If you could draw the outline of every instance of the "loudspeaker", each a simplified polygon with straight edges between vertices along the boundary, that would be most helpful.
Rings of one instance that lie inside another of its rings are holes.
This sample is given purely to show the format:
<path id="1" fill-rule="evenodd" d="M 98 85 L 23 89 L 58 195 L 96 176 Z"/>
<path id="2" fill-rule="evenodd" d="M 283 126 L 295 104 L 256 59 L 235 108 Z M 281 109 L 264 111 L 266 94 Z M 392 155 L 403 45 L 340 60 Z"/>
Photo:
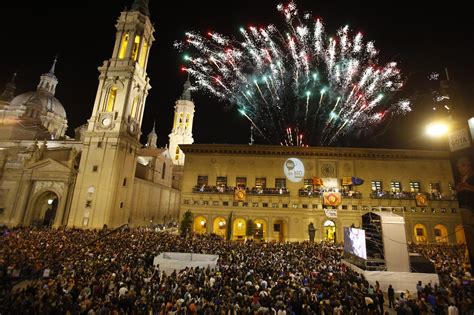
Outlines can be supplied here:
<path id="1" fill-rule="evenodd" d="M 384 259 L 386 268 L 387 271 L 410 272 L 410 269 L 407 244 L 406 239 L 404 218 L 391 212 L 368 212 L 362 216 L 362 227 L 366 232 L 366 239 L 367 259 Z"/>

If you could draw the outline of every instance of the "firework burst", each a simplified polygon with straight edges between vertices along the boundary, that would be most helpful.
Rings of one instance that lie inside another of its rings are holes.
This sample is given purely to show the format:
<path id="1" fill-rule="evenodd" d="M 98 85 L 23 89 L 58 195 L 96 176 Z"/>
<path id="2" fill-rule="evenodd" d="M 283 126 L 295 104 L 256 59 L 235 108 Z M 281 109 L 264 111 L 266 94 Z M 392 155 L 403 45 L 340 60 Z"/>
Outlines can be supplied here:
<path id="1" fill-rule="evenodd" d="M 348 26 L 341 27 L 332 38 L 327 36 L 323 22 L 306 14 L 301 18 L 294 2 L 284 6 L 280 4 L 276 7 L 284 17 L 286 29 L 282 32 L 272 25 L 261 28 L 252 26 L 240 29 L 242 40 L 238 40 L 213 32 L 203 35 L 193 32 L 186 33 L 186 41 L 175 44 L 179 48 L 189 50 L 192 54 L 185 57 L 189 65 L 183 68 L 194 78 L 194 89 L 207 92 L 235 107 L 249 122 L 259 135 L 269 143 L 287 145 L 330 145 L 358 130 L 367 130 L 375 128 L 390 116 L 411 111 L 408 101 L 404 100 L 388 104 L 388 97 L 402 87 L 400 71 L 394 61 L 379 66 L 377 58 L 378 54 L 373 41 L 364 41 L 362 33 L 352 33 Z"/>

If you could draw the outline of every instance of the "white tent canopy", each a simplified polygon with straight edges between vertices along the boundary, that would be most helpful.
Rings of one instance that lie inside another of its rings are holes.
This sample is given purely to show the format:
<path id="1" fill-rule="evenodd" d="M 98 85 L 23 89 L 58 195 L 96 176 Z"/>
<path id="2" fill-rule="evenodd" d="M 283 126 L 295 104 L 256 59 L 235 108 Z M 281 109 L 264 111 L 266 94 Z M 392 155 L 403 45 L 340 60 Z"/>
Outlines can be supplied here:
<path id="1" fill-rule="evenodd" d="M 153 264 L 159 266 L 161 270 L 168 274 L 172 273 L 174 270 L 179 271 L 184 269 L 187 267 L 199 267 L 204 268 L 209 267 L 213 270 L 216 266 L 219 256 L 217 255 L 200 254 L 192 253 L 168 252 L 164 252 L 157 256 L 155 256 Z"/>

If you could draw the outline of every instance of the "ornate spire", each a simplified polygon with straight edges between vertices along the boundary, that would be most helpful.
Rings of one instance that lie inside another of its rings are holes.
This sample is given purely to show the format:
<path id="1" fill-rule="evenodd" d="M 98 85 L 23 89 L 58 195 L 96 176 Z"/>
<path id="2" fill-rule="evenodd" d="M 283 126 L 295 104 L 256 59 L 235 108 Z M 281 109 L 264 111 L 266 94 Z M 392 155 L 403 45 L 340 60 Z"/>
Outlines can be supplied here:
<path id="1" fill-rule="evenodd" d="M 188 77 L 184 85 L 183 92 L 181 97 L 180 100 L 185 100 L 192 101 L 191 96 L 191 92 L 190 90 L 191 86 L 189 74 L 188 73 Z"/>
<path id="2" fill-rule="evenodd" d="M 40 78 L 40 81 L 37 87 L 37 90 L 45 93 L 49 93 L 53 95 L 55 94 L 55 89 L 58 83 L 58 80 L 54 73 L 55 71 L 55 67 L 57 60 L 57 55 L 56 55 L 52 65 L 49 71 L 49 72 L 42 74 Z"/>
<path id="3" fill-rule="evenodd" d="M 56 55 L 54 59 L 53 63 L 49 71 L 49 73 L 54 75 L 55 71 L 55 67 L 57 60 L 58 55 Z"/>
<path id="4" fill-rule="evenodd" d="M 5 88 L 0 97 L 1 100 L 10 101 L 13 99 L 15 90 L 16 88 L 15 81 L 17 74 L 15 71 L 10 81 L 5 85 Z"/>
<path id="5" fill-rule="evenodd" d="M 132 5 L 131 11 L 138 11 L 143 14 L 147 16 L 150 16 L 150 14 L 148 6 L 148 0 L 134 0 L 134 1 Z"/>
<path id="6" fill-rule="evenodd" d="M 156 120 L 153 125 L 153 127 L 151 131 L 148 135 L 147 138 L 147 142 L 146 147 L 155 148 L 157 148 L 157 144 L 156 146 L 157 140 L 157 135 L 155 131 L 155 128 Z"/>

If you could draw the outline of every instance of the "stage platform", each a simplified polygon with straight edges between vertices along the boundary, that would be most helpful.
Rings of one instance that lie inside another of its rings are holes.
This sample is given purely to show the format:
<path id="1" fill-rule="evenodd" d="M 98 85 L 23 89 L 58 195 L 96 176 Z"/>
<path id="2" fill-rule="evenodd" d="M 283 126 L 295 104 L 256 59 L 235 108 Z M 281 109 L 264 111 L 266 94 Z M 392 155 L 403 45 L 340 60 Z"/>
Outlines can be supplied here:
<path id="1" fill-rule="evenodd" d="M 417 294 L 416 285 L 420 280 L 423 285 L 430 283 L 433 286 L 439 282 L 439 276 L 435 273 L 418 273 L 408 272 L 386 271 L 366 271 L 343 259 L 342 262 L 358 273 L 363 274 L 368 282 L 375 287 L 376 280 L 379 282 L 381 290 L 386 293 L 390 283 L 397 293 L 408 291 L 413 294 Z"/>
<path id="2" fill-rule="evenodd" d="M 159 264 L 159 268 L 163 271 L 168 275 L 172 273 L 175 269 L 178 272 L 188 267 L 196 267 L 205 268 L 209 266 L 211 268 L 215 268 L 219 257 L 218 255 L 212 255 L 192 253 L 170 252 L 164 252 L 159 255 L 154 257 L 153 265 Z"/>

